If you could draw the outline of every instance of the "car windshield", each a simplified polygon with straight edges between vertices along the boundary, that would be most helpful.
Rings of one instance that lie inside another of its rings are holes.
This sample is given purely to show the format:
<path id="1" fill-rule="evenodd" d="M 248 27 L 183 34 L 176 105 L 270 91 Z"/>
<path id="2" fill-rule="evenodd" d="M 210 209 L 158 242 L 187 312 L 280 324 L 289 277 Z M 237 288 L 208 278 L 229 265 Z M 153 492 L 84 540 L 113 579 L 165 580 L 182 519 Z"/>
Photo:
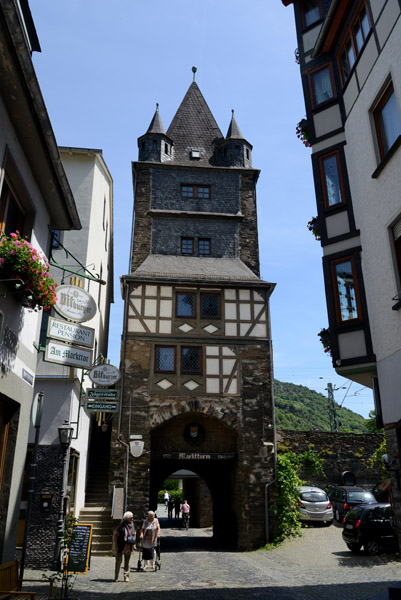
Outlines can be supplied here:
<path id="1" fill-rule="evenodd" d="M 373 502 L 376 500 L 375 499 L 372 493 L 368 491 L 349 491 L 348 494 L 348 500 L 350 501 L 367 502 Z"/>
<path id="2" fill-rule="evenodd" d="M 300 495 L 301 500 L 303 500 L 309 502 L 322 502 L 327 501 L 327 497 L 325 493 L 324 492 L 312 491 L 309 491 L 305 492 L 301 492 Z"/>

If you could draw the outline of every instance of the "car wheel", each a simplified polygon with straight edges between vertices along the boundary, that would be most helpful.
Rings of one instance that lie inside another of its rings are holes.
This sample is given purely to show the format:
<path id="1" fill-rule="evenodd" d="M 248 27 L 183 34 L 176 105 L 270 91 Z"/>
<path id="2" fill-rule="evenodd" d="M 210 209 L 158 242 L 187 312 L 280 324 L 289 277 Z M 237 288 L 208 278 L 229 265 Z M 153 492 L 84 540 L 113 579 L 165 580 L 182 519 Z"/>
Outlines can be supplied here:
<path id="1" fill-rule="evenodd" d="M 370 556 L 374 556 L 379 554 L 379 548 L 380 550 L 379 543 L 375 540 L 368 540 L 364 545 L 364 550 L 366 554 Z"/>
<path id="2" fill-rule="evenodd" d="M 337 522 L 340 522 L 340 514 L 338 509 L 336 509 L 335 512 L 335 518 Z"/>
<path id="3" fill-rule="evenodd" d="M 361 548 L 361 545 L 356 543 L 348 543 L 346 544 L 348 548 L 348 549 L 352 551 L 353 552 L 359 552 Z"/>

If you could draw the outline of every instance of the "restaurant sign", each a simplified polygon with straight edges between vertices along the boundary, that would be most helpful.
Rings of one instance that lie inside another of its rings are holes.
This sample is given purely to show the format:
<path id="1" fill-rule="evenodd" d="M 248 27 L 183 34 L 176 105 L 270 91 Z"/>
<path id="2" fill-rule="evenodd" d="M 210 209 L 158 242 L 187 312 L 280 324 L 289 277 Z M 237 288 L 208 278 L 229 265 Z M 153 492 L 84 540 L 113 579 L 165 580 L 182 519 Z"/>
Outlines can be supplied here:
<path id="1" fill-rule="evenodd" d="M 103 386 L 108 387 L 113 385 L 119 381 L 121 377 L 120 372 L 117 367 L 107 364 L 101 364 L 93 367 L 89 373 L 89 377 L 93 383 Z"/>
<path id="2" fill-rule="evenodd" d="M 120 390 L 115 390 L 92 388 L 86 388 L 86 395 L 88 400 L 102 400 L 115 401 L 119 400 L 120 396 Z"/>
<path id="3" fill-rule="evenodd" d="M 95 329 L 69 322 L 50 317 L 48 323 L 47 337 L 88 347 L 93 348 Z"/>
<path id="4" fill-rule="evenodd" d="M 96 303 L 92 296 L 83 289 L 77 286 L 69 284 L 57 286 L 56 291 L 57 297 L 55 307 L 56 310 L 62 317 L 79 323 L 90 320 L 96 313 Z"/>
<path id="5" fill-rule="evenodd" d="M 61 342 L 52 340 L 47 340 L 44 360 L 48 362 L 85 369 L 87 370 L 92 365 L 92 350 L 75 346 Z"/>

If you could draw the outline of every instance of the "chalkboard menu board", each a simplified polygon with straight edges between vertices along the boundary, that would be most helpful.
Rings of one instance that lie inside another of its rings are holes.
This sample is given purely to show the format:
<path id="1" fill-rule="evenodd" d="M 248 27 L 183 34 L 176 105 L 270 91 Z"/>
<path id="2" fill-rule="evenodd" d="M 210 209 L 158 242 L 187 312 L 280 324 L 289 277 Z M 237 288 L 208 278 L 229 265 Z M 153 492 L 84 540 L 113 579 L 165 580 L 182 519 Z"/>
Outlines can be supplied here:
<path id="1" fill-rule="evenodd" d="M 65 571 L 72 573 L 86 573 L 88 568 L 89 559 L 91 547 L 92 530 L 93 526 L 92 524 L 77 523 L 73 525 L 72 531 L 70 548 L 67 553 Z"/>

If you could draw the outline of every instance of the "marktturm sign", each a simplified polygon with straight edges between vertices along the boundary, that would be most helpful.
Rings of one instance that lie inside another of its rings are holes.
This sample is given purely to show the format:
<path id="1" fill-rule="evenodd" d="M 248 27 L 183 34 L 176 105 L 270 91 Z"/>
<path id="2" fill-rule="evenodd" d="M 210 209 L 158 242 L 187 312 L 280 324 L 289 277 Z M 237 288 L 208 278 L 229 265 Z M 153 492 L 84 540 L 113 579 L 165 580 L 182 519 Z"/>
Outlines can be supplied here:
<path id="1" fill-rule="evenodd" d="M 194 460 L 232 460 L 236 458 L 236 453 L 213 453 L 191 452 L 168 452 L 154 451 L 150 454 L 152 459 L 167 459 Z"/>
<path id="2" fill-rule="evenodd" d="M 44 359 L 46 362 L 50 362 L 66 366 L 70 366 L 88 370 L 91 366 L 93 361 L 92 358 L 92 350 L 78 347 L 60 342 L 56 342 L 52 340 L 48 340 L 46 344 L 46 349 Z"/>

